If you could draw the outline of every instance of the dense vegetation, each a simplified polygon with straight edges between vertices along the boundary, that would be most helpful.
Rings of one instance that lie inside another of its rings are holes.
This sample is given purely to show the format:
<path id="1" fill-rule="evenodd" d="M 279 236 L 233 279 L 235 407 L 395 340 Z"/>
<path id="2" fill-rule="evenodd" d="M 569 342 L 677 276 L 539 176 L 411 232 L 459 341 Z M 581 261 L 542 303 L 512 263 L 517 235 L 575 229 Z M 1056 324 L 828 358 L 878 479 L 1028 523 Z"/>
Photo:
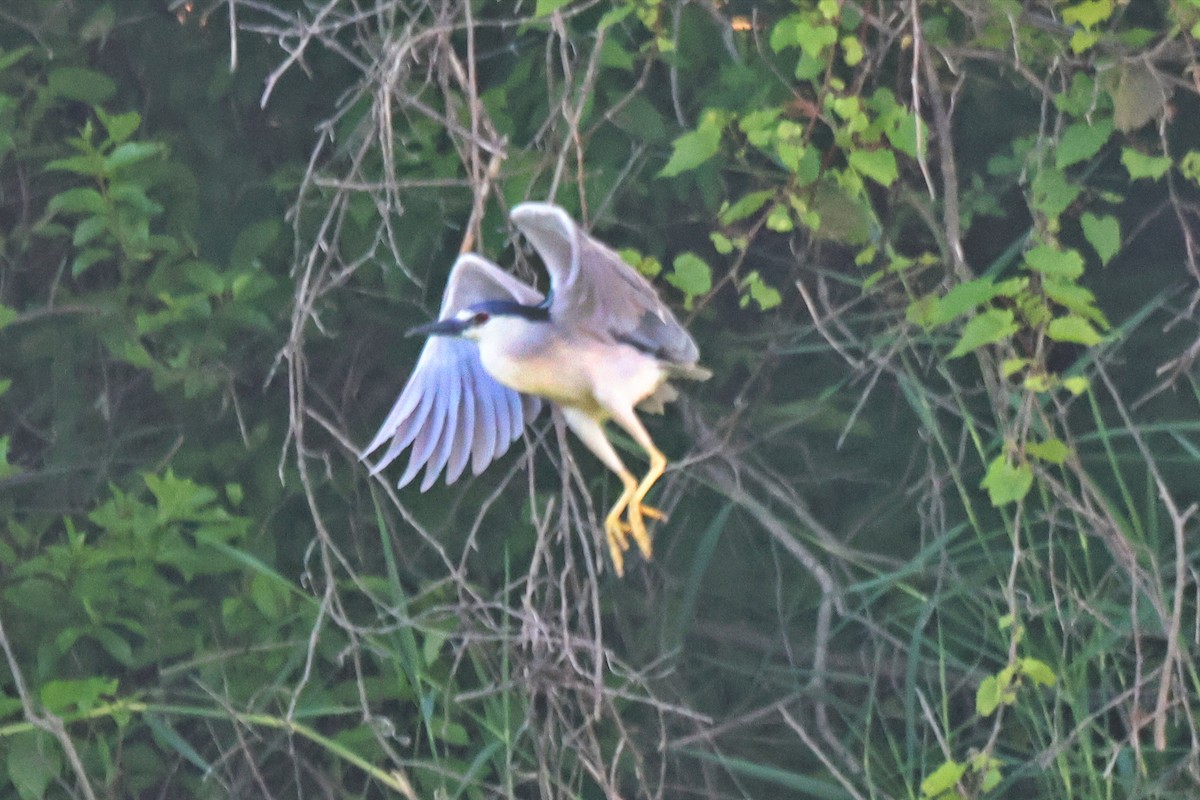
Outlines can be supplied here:
<path id="1" fill-rule="evenodd" d="M 663 2 L 659 0 L 226 1 L 9 0 L 0 13 L 0 795 L 21 797 L 452 797 L 1189 798 L 1200 792 L 1200 572 L 1200 120 L 1197 0 Z M 394 490 L 395 470 L 372 479 L 357 455 L 400 388 L 421 344 L 402 333 L 435 313 L 446 271 L 459 249 L 476 249 L 536 280 L 539 268 L 505 222 L 512 204 L 547 197 L 563 205 L 653 279 L 688 323 L 716 377 L 650 425 L 675 464 L 652 498 L 671 518 L 655 525 L 657 558 L 614 578 L 597 528 L 616 481 L 548 416 L 488 472 L 450 487 Z"/>

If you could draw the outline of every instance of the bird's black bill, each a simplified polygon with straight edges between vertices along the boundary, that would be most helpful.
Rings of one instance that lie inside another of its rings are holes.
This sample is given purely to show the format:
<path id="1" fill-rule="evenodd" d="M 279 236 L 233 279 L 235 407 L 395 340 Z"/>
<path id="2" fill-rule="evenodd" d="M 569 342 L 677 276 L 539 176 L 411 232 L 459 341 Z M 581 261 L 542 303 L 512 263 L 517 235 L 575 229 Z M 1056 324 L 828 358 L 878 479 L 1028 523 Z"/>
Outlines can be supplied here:
<path id="1" fill-rule="evenodd" d="M 433 335 L 456 336 L 461 335 L 467 326 L 463 321 L 453 319 L 438 320 L 411 328 L 406 332 L 405 336 L 416 336 L 420 335 L 429 336 Z"/>

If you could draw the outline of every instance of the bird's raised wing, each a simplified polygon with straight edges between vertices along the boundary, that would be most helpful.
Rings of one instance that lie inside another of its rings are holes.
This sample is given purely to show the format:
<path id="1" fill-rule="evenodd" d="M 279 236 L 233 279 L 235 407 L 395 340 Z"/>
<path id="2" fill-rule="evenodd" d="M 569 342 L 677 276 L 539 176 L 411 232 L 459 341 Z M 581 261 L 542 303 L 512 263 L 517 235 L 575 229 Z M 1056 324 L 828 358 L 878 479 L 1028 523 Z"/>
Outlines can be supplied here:
<path id="1" fill-rule="evenodd" d="M 588 235 L 562 208 L 548 203 L 528 202 L 515 206 L 510 217 L 541 256 L 550 278 L 550 313 L 552 318 L 565 319 L 639 348 L 667 362 L 683 366 L 695 365 L 699 356 L 697 345 L 646 279 L 610 248 Z"/>
<path id="2" fill-rule="evenodd" d="M 359 455 L 363 460 L 387 442 L 389 446 L 371 468 L 371 475 L 380 472 L 412 444 L 408 465 L 397 484 L 401 488 L 412 480 L 423 465 L 426 471 L 419 490 L 428 490 L 444 467 L 447 485 L 458 479 L 469 461 L 474 475 L 501 456 L 538 412 L 542 402 L 537 398 L 519 393 L 498 383 L 482 367 L 476 343 L 455 337 L 430 336 L 405 387 L 372 441 Z M 540 301 L 543 295 L 481 256 L 466 253 L 458 258 L 450 273 L 438 318 L 450 318 L 460 310 L 485 300 L 511 300 L 532 306 Z"/>

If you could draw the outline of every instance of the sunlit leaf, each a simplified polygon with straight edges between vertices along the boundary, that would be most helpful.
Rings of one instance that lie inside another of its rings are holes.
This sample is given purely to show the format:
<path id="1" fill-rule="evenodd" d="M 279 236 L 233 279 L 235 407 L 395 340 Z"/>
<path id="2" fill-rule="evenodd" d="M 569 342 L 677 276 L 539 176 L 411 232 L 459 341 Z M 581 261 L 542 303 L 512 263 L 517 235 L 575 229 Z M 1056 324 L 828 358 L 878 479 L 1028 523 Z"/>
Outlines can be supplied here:
<path id="1" fill-rule="evenodd" d="M 1085 120 L 1081 120 L 1068 126 L 1062 134 L 1055 152 L 1056 166 L 1061 169 L 1088 159 L 1096 155 L 1111 136 L 1114 124 L 1108 120 L 1100 120 L 1093 123 Z"/>
<path id="2" fill-rule="evenodd" d="M 921 785 L 922 796 L 929 798 L 934 798 L 954 788 L 962 778 L 966 769 L 965 765 L 955 761 L 947 761 L 942 764 L 930 774 L 923 779 Z"/>
<path id="3" fill-rule="evenodd" d="M 572 0 L 537 0 L 534 13 L 534 17 L 543 17 L 548 15 L 569 4 Z"/>
<path id="4" fill-rule="evenodd" d="M 1020 669 L 1022 674 L 1034 681 L 1045 686 L 1054 686 L 1057 680 L 1057 676 L 1051 667 L 1042 661 L 1038 659 L 1030 657 L 1021 658 L 1020 665 Z"/>
<path id="5" fill-rule="evenodd" d="M 1147 178 L 1154 180 L 1159 180 L 1164 176 L 1173 163 L 1169 156 L 1152 156 L 1144 154 L 1127 146 L 1122 152 L 1121 162 L 1126 168 L 1132 180 Z"/>
<path id="6" fill-rule="evenodd" d="M 897 164 L 894 153 L 890 149 L 881 148 L 873 150 L 856 149 L 850 153 L 849 162 L 852 167 L 883 186 L 889 186 L 895 182 L 899 176 Z"/>
<path id="7" fill-rule="evenodd" d="M 990 717 L 1001 704 L 1002 692 L 996 676 L 987 676 L 981 681 L 976 694 L 976 712 L 982 717 Z"/>
<path id="8" fill-rule="evenodd" d="M 1102 264 L 1107 264 L 1120 248 L 1121 244 L 1120 224 L 1117 218 L 1111 215 L 1098 216 L 1089 212 L 1085 212 L 1080 219 L 1082 229 L 1085 237 L 1100 258 Z"/>
<path id="9" fill-rule="evenodd" d="M 956 284 L 943 296 L 934 300 L 927 317 L 927 324 L 931 326 L 942 325 L 994 299 L 999 293 L 998 288 L 990 278 L 980 278 Z"/>
<path id="10" fill-rule="evenodd" d="M 117 114 L 110 114 L 98 107 L 96 111 L 98 117 L 105 129 L 110 140 L 114 143 L 119 144 L 125 142 L 137 129 L 141 124 L 141 115 L 135 111 Z"/>
<path id="11" fill-rule="evenodd" d="M 1047 276 L 1064 279 L 1073 280 L 1082 275 L 1084 270 L 1084 261 L 1081 255 L 1074 249 L 1062 250 L 1049 245 L 1039 245 L 1029 250 L 1025 255 L 1025 262 L 1028 267 Z"/>
<path id="12" fill-rule="evenodd" d="M 986 490 L 993 506 L 1000 507 L 1023 499 L 1032 486 L 1034 476 L 1031 468 L 1026 464 L 1012 465 L 1006 456 L 1001 454 L 991 462 L 979 487 Z"/>
<path id="13" fill-rule="evenodd" d="M 1065 443 L 1056 438 L 1050 438 L 1043 441 L 1027 443 L 1025 449 L 1027 454 L 1047 462 L 1062 465 L 1071 452 Z"/>
<path id="14" fill-rule="evenodd" d="M 774 190 L 765 190 L 748 193 L 736 201 L 721 210 L 719 217 L 722 225 L 728 225 L 746 218 L 754 214 L 761 209 L 763 205 L 771 199 L 775 194 Z"/>
<path id="15" fill-rule="evenodd" d="M 679 289 L 685 294 L 688 304 L 697 296 L 705 294 L 712 289 L 712 269 L 705 261 L 695 254 L 688 252 L 676 257 L 673 262 L 673 270 L 666 278 L 667 282 Z"/>
<path id="16" fill-rule="evenodd" d="M 1081 0 L 1062 9 L 1062 19 L 1069 25 L 1079 25 L 1090 29 L 1107 20 L 1113 15 L 1113 0 Z"/>
<path id="17" fill-rule="evenodd" d="M 1082 317 L 1073 315 L 1052 319 L 1047 328 L 1046 333 L 1048 337 L 1057 341 L 1077 343 L 1087 346 L 1095 345 L 1104 339 L 1089 321 Z"/>
<path id="18" fill-rule="evenodd" d="M 1075 200 L 1082 190 L 1080 186 L 1069 181 L 1061 170 L 1055 169 L 1044 169 L 1036 175 L 1031 183 L 1031 205 L 1049 219 L 1057 219 Z"/>
<path id="19" fill-rule="evenodd" d="M 146 159 L 160 155 L 165 152 L 164 146 L 156 142 L 125 142 L 114 149 L 104 160 L 105 165 L 109 170 L 114 171 Z"/>
<path id="20" fill-rule="evenodd" d="M 720 147 L 723 124 L 711 116 L 706 116 L 697 129 L 683 134 L 674 140 L 672 153 L 667 163 L 659 173 L 659 177 L 671 177 L 696 168 L 716 155 Z"/>
<path id="21" fill-rule="evenodd" d="M 1009 309 L 988 309 L 968 321 L 965 325 L 958 341 L 948 356 L 951 359 L 963 356 L 985 345 L 1003 340 L 1013 335 L 1018 330 L 1013 311 Z"/>

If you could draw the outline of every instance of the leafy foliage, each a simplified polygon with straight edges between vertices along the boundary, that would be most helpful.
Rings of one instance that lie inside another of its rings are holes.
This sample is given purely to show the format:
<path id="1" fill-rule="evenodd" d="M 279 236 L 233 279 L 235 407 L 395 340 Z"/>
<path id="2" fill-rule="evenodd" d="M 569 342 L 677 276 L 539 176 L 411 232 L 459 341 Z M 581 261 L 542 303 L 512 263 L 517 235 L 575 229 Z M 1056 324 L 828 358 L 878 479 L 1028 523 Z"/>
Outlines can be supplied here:
<path id="1" fill-rule="evenodd" d="M 21 1 L 0 14 L 0 635 L 0 791 L 21 796 L 777 797 L 1194 797 L 1196 790 L 1196 376 L 1200 274 L 1193 239 L 1200 190 L 1194 50 L 1200 19 L 1195 3 L 1034 2 L 673 4 L 636 0 L 185 5 L 149 14 L 141 3 Z M 716 377 L 653 429 L 676 464 L 655 496 L 671 517 L 656 525 L 656 560 L 619 582 L 602 570 L 594 519 L 615 488 L 604 471 L 542 420 L 525 449 L 471 482 L 422 494 L 370 477 L 356 457 L 417 355 L 403 330 L 435 313 L 446 268 L 460 249 L 477 249 L 538 279 L 504 222 L 508 207 L 528 197 L 559 201 L 653 281 L 689 322 Z"/>

